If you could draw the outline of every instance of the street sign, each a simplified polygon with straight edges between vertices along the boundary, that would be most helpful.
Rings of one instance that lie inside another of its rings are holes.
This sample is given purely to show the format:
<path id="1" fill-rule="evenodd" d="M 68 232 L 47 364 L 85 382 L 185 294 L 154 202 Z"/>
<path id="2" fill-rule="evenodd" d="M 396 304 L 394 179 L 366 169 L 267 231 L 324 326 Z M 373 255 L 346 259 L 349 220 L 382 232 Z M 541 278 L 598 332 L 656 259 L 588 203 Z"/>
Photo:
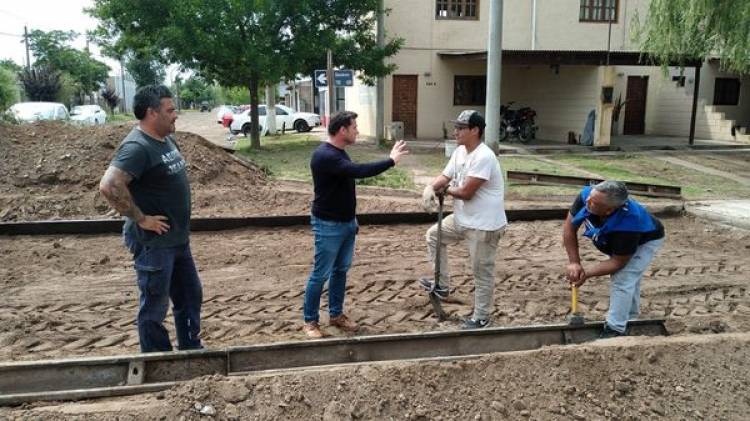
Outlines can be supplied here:
<path id="1" fill-rule="evenodd" d="M 315 86 L 318 87 L 325 87 L 328 85 L 327 80 L 327 74 L 326 70 L 315 70 Z"/>
<path id="2" fill-rule="evenodd" d="M 334 70 L 334 85 L 337 87 L 349 87 L 353 86 L 353 70 L 343 69 L 341 70 Z M 328 86 L 326 70 L 315 70 L 315 87 L 326 87 Z"/>
<path id="3" fill-rule="evenodd" d="M 344 86 L 349 87 L 353 86 L 353 71 L 344 69 L 345 70 L 334 70 L 334 83 L 336 87 Z"/>

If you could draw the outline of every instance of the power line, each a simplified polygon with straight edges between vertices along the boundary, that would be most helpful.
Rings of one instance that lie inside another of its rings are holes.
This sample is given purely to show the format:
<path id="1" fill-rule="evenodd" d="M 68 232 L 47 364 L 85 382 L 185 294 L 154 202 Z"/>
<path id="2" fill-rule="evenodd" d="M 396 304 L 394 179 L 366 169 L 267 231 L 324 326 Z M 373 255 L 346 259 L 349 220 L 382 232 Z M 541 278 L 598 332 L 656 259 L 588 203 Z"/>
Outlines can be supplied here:
<path id="1" fill-rule="evenodd" d="M 17 34 L 2 32 L 0 32 L 0 35 L 7 36 L 17 37 L 22 38 L 24 37 L 23 34 Z"/>

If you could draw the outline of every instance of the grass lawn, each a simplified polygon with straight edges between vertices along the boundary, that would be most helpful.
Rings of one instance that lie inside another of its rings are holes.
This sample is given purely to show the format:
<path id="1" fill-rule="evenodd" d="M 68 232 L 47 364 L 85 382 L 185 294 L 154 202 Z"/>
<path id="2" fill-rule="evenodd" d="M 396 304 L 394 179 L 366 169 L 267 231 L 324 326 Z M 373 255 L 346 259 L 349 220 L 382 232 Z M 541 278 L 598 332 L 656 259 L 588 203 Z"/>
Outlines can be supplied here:
<path id="1" fill-rule="evenodd" d="M 127 122 L 134 121 L 136 120 L 135 116 L 131 113 L 123 114 L 119 113 L 117 114 L 109 114 L 107 117 L 106 123 L 110 123 L 115 124 L 123 122 Z"/>
<path id="2" fill-rule="evenodd" d="M 312 153 L 320 144 L 320 138 L 318 134 L 289 134 L 273 137 L 266 136 L 261 138 L 261 150 L 250 149 L 250 139 L 240 138 L 237 148 L 239 153 L 249 158 L 268 171 L 271 176 L 277 179 L 294 180 L 312 182 L 309 164 Z M 413 179 L 409 170 L 400 167 L 392 168 L 377 176 L 359 180 L 356 184 L 401 189 L 410 189 L 414 187 Z M 380 148 L 370 145 L 356 145 L 346 150 L 354 162 L 368 162 L 387 158 L 391 146 Z"/>
<path id="3" fill-rule="evenodd" d="M 503 170 L 528 171 L 563 175 L 582 176 L 587 172 L 598 174 L 605 178 L 656 184 L 682 186 L 683 197 L 689 200 L 720 198 L 741 198 L 750 196 L 750 187 L 733 181 L 662 161 L 647 155 L 626 154 L 622 155 L 561 155 L 541 157 L 502 155 L 498 158 Z M 242 138 L 238 146 L 239 152 L 262 166 L 275 178 L 311 182 L 309 160 L 313 151 L 320 143 L 320 134 L 307 134 L 303 133 L 261 138 L 261 150 L 251 150 L 247 139 Z M 428 151 L 415 149 L 402 164 L 376 177 L 358 180 L 358 184 L 401 189 L 418 189 L 414 182 L 414 175 L 433 177 L 441 172 L 448 160 L 444 155 L 442 148 Z M 507 189 L 509 197 L 518 199 L 531 198 L 538 199 L 547 197 L 551 200 L 574 195 L 580 188 L 565 186 L 536 186 L 508 184 Z M 369 143 L 354 145 L 346 150 L 355 162 L 365 162 L 383 159 L 388 156 L 390 144 L 379 148 Z M 698 154 L 692 159 L 700 159 Z"/>

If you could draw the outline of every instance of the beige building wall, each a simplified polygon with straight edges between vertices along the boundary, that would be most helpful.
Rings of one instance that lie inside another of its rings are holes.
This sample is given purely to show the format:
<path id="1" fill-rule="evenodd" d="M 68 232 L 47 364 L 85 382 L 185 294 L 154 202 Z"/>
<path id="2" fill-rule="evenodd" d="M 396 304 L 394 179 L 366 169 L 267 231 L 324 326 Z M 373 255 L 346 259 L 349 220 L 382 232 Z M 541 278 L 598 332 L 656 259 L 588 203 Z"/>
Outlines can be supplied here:
<path id="1" fill-rule="evenodd" d="M 440 57 L 439 53 L 448 51 L 473 52 L 486 52 L 490 0 L 479 0 L 479 20 L 435 19 L 435 0 L 386 0 L 385 5 L 390 11 L 386 18 L 386 37 L 404 37 L 404 46 L 390 61 L 398 66 L 393 75 L 417 75 L 417 138 L 438 139 L 451 134 L 451 121 L 462 109 L 475 108 L 484 114 L 485 106 L 457 106 L 453 104 L 454 75 L 486 75 L 486 61 Z M 582 132 L 588 113 L 595 108 L 599 93 L 599 66 L 561 66 L 557 74 L 547 65 L 520 66 L 504 65 L 502 71 L 502 104 L 513 101 L 519 106 L 529 106 L 537 110 L 538 138 L 566 142 L 568 131 Z M 503 49 L 508 50 L 585 50 L 604 51 L 607 47 L 608 23 L 579 22 L 579 0 L 505 0 L 503 14 Z M 617 67 L 615 100 L 620 92 L 625 99 L 627 75 L 649 75 L 646 109 L 646 134 L 688 136 L 693 84 L 680 89 L 657 68 L 636 66 L 628 67 Z M 712 107 L 714 78 L 719 74 L 717 67 L 710 64 L 703 66 L 699 110 L 696 131 L 703 138 L 714 138 L 725 131 L 729 117 L 745 124 L 750 123 L 750 81 L 743 80 L 740 107 Z M 613 51 L 636 51 L 637 47 L 631 35 L 633 20 L 646 17 L 649 0 L 620 0 L 617 22 L 612 24 L 611 47 Z M 347 90 L 347 106 L 360 114 L 359 125 L 361 133 L 366 136 L 375 136 L 375 89 L 358 84 Z M 390 125 L 392 114 L 392 77 L 385 77 L 385 126 Z M 621 133 L 625 114 L 623 110 L 615 132 Z M 689 81 L 694 70 L 685 69 Z M 372 93 L 361 93 L 362 88 Z"/>

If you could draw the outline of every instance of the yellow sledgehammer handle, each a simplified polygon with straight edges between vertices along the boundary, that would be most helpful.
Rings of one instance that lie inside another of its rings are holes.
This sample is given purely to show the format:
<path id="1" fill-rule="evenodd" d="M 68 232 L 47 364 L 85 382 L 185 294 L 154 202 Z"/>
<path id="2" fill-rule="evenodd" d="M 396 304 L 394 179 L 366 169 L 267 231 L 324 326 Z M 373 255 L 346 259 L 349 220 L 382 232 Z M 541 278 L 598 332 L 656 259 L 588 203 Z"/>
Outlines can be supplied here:
<path id="1" fill-rule="evenodd" d="M 578 293 L 578 287 L 576 286 L 572 286 L 571 303 L 571 314 L 577 314 Z"/>

